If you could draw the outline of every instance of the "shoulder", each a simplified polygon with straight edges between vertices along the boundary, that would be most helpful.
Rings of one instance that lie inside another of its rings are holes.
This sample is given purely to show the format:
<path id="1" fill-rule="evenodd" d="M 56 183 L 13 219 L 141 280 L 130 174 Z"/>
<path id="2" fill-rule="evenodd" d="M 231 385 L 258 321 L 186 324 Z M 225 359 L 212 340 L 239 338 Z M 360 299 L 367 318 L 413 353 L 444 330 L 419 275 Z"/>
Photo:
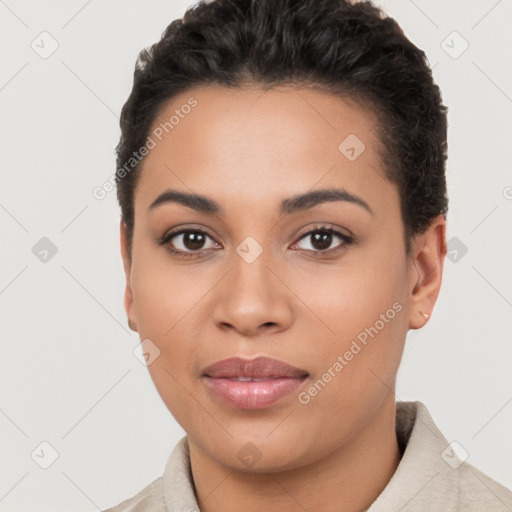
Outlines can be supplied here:
<path id="1" fill-rule="evenodd" d="M 433 421 L 425 405 L 420 402 L 416 402 L 417 418 L 421 424 L 426 426 L 430 434 L 434 434 L 427 443 L 430 451 L 436 460 L 436 464 L 431 463 L 432 471 L 437 473 L 439 478 L 448 484 L 446 489 L 447 495 L 452 495 L 459 511 L 463 510 L 469 512 L 475 512 L 483 510 L 490 512 L 505 510 L 512 510 L 512 491 L 508 489 L 475 467 L 464 459 L 459 458 L 452 448 L 452 443 L 448 443 Z M 421 441 L 425 441 L 428 437 L 424 434 Z M 450 482 L 453 488 L 450 492 L 448 488 Z"/>
<path id="2" fill-rule="evenodd" d="M 186 436 L 178 441 L 168 458 L 163 474 L 140 491 L 134 496 L 114 506 L 101 512 L 165 512 L 169 510 L 198 510 L 194 487 L 191 473 L 188 440 Z"/>
<path id="3" fill-rule="evenodd" d="M 481 511 L 485 505 L 486 512 L 490 512 L 506 510 L 512 510 L 512 491 L 491 478 L 467 462 L 465 462 L 457 468 L 458 484 L 458 507 L 463 510 L 470 512 L 474 512 Z"/>
<path id="4" fill-rule="evenodd" d="M 134 496 L 124 501 L 113 507 L 107 509 L 102 512 L 145 512 L 149 510 L 153 512 L 164 512 L 165 510 L 163 492 L 162 477 L 159 477 Z"/>
<path id="5" fill-rule="evenodd" d="M 414 512 L 439 511 L 448 512 L 462 511 L 467 512 L 495 512 L 512 510 L 512 492 L 458 456 L 452 446 L 437 427 L 424 404 L 418 402 L 398 402 L 396 421 L 397 440 L 403 455 L 394 474 L 381 494 L 370 507 L 370 512 L 395 512 L 399 510 Z"/>

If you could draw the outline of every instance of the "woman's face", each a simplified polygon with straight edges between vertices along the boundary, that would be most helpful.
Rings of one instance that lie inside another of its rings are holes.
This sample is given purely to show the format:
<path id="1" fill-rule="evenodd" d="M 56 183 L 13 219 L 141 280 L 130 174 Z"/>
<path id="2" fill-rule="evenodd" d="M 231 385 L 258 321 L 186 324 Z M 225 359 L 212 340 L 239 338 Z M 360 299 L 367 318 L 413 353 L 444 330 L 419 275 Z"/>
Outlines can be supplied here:
<path id="1" fill-rule="evenodd" d="M 376 120 L 372 112 L 325 93 L 284 87 L 267 91 L 214 86 L 192 89 L 172 99 L 159 114 L 150 133 L 154 143 L 145 159 L 135 194 L 135 220 L 131 263 L 124 262 L 127 273 L 126 310 L 151 353 L 149 372 L 163 400 L 188 435 L 191 448 L 224 465 L 242 470 L 264 471 L 300 467 L 348 446 L 351 440 L 371 429 L 384 404 L 394 402 L 393 390 L 407 330 L 413 326 L 410 296 L 419 276 L 405 252 L 399 195 L 396 186 L 386 179 L 378 153 Z M 293 374 L 275 366 L 252 368 L 263 381 L 252 381 L 240 366 L 211 370 L 212 363 L 235 357 L 251 360 L 260 356 L 276 359 L 300 370 Z M 169 191 L 206 196 L 211 203 L 195 201 L 202 209 L 164 198 L 152 207 L 159 196 Z M 313 193 L 325 190 L 331 201 Z"/>

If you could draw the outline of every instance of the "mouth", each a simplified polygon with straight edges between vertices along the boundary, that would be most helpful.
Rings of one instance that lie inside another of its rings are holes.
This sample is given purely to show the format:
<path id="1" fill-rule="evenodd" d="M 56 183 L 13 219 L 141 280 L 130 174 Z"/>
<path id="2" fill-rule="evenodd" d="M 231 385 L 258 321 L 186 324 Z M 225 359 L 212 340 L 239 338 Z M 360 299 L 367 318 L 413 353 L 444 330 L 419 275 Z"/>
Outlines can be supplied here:
<path id="1" fill-rule="evenodd" d="M 216 362 L 203 370 L 202 376 L 207 387 L 214 395 L 218 399 L 223 403 L 239 409 L 263 409 L 275 404 L 283 399 L 303 384 L 309 375 L 307 371 L 300 369 L 278 360 L 265 357 L 260 357 L 250 360 L 237 357 Z"/>

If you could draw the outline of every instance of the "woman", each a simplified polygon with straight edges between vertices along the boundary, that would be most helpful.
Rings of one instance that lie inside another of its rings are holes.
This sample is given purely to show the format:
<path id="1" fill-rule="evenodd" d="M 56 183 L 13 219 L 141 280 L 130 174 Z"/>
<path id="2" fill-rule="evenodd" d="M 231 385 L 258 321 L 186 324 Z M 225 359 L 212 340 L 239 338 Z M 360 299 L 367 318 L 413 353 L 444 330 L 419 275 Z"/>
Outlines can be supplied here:
<path id="1" fill-rule="evenodd" d="M 139 55 L 131 94 L 123 109 L 116 178 L 121 213 L 121 246 L 126 279 L 125 306 L 130 327 L 140 335 L 150 374 L 163 401 L 187 434 L 171 453 L 162 477 L 110 511 L 289 511 L 503 510 L 512 506 L 512 493 L 458 457 L 421 402 L 395 402 L 395 381 L 408 330 L 421 328 L 430 318 L 440 289 L 446 248 L 446 110 L 423 53 L 407 39 L 397 24 L 369 3 L 344 0 L 215 0 L 188 9 L 183 18 L 170 24 L 159 42 Z"/>

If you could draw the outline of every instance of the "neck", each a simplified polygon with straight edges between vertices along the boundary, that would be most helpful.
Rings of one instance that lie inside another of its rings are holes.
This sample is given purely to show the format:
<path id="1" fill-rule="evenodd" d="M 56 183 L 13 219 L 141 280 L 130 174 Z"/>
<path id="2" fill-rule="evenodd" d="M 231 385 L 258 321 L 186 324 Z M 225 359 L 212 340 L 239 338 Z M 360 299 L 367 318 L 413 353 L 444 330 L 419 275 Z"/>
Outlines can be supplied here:
<path id="1" fill-rule="evenodd" d="M 378 413 L 370 425 L 363 429 L 352 439 L 325 457 L 307 465 L 292 470 L 261 473 L 240 472 L 220 464 L 208 456 L 189 440 L 192 472 L 199 506 L 202 512 L 233 512 L 241 510 L 248 512 L 264 510 L 268 512 L 287 510 L 306 510 L 310 512 L 359 512 L 368 508 L 383 490 L 393 475 L 400 461 L 400 453 L 396 437 L 395 425 L 396 407 L 392 395 Z"/>

